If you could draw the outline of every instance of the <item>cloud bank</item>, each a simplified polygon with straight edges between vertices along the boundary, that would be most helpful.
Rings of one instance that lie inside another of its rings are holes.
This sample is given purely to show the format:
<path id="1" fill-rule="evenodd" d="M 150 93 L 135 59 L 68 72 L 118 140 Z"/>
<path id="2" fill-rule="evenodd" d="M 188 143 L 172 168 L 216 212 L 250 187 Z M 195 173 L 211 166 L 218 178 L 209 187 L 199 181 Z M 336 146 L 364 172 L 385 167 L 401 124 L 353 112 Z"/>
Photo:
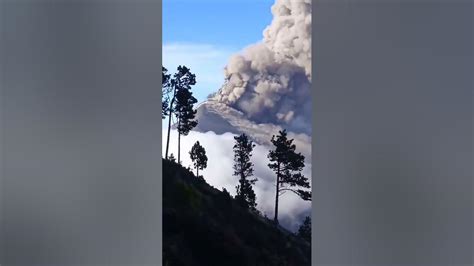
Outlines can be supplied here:
<path id="1" fill-rule="evenodd" d="M 192 145 L 198 140 L 205 149 L 208 159 L 208 167 L 200 172 L 209 184 L 220 190 L 224 187 L 230 194 L 234 196 L 236 191 L 235 187 L 238 183 L 238 177 L 233 176 L 233 156 L 234 134 L 228 133 L 218 135 L 213 132 L 200 133 L 200 132 L 191 131 L 189 135 L 181 138 L 181 160 L 184 167 L 192 167 L 192 162 L 189 155 Z M 257 196 L 257 209 L 270 218 L 273 218 L 275 199 L 275 188 L 276 176 L 267 165 L 269 162 L 267 156 L 270 147 L 263 145 L 256 145 L 251 159 L 254 164 L 254 176 L 259 179 L 253 187 Z M 280 197 L 279 208 L 279 219 L 281 224 L 285 227 L 291 230 L 296 230 L 302 221 L 304 216 L 309 215 L 311 206 L 311 202 L 303 201 L 295 195 L 291 193 L 286 193 Z M 170 141 L 170 153 L 173 153 L 177 158 L 177 132 L 172 129 Z M 311 162 L 306 159 L 306 166 L 303 172 L 305 176 L 311 177 Z M 163 146 L 166 146 L 166 138 L 163 138 Z M 166 136 L 165 129 L 162 136 Z M 301 152 L 297 147 L 297 151 Z"/>

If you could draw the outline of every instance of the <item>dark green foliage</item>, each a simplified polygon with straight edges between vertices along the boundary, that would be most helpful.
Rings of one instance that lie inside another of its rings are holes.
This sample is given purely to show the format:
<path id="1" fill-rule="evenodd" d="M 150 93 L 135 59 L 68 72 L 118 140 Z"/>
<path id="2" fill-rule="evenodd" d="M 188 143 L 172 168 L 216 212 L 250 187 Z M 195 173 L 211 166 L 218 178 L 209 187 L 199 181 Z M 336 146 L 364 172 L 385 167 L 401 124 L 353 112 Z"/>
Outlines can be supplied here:
<path id="1" fill-rule="evenodd" d="M 299 227 L 297 235 L 302 238 L 311 243 L 311 218 L 308 216 L 307 216 L 300 227 Z"/>
<path id="2" fill-rule="evenodd" d="M 162 119 L 164 119 L 169 111 L 170 105 L 170 94 L 171 90 L 170 83 L 170 79 L 171 75 L 167 73 L 168 70 L 164 67 L 162 67 Z"/>
<path id="3" fill-rule="evenodd" d="M 214 203 L 219 211 L 214 214 L 220 216 L 223 220 L 226 223 L 230 222 L 231 217 L 232 215 L 231 211 L 232 203 L 232 197 L 229 193 L 224 187 L 221 194 L 219 192 Z"/>
<path id="4" fill-rule="evenodd" d="M 182 69 L 178 68 L 178 73 L 176 74 L 172 83 L 174 83 L 176 88 L 176 103 L 174 107 L 174 112 L 177 119 L 178 143 L 178 162 L 181 162 L 180 151 L 181 135 L 186 136 L 192 128 L 193 128 L 197 125 L 197 121 L 194 120 L 196 112 L 197 111 L 193 109 L 194 105 L 197 101 L 195 97 L 193 97 L 191 90 L 191 85 L 194 85 L 196 82 L 194 74 L 190 73 L 189 69 L 183 67 Z"/>
<path id="5" fill-rule="evenodd" d="M 168 159 L 173 162 L 176 162 L 176 158 L 175 158 L 173 153 L 171 153 Z"/>
<path id="6" fill-rule="evenodd" d="M 190 90 L 192 85 L 196 85 L 196 76 L 190 72 L 190 69 L 185 66 L 178 66 L 177 71 L 174 75 L 172 80 L 171 81 L 172 85 L 178 89 L 185 89 Z"/>
<path id="7" fill-rule="evenodd" d="M 200 194 L 197 193 L 195 189 L 184 183 L 178 183 L 179 185 L 179 189 L 177 189 L 178 194 L 179 193 L 183 193 L 181 195 L 177 194 L 178 198 L 183 198 L 184 202 L 188 203 L 191 208 L 191 210 L 198 210 L 200 206 L 201 202 L 201 198 Z"/>
<path id="8" fill-rule="evenodd" d="M 197 172 L 195 176 L 199 177 L 199 170 L 201 170 L 207 167 L 207 161 L 208 159 L 206 155 L 205 149 L 200 144 L 198 140 L 192 147 L 191 151 L 189 153 L 192 161 Z"/>
<path id="9" fill-rule="evenodd" d="M 311 200 L 311 192 L 300 188 L 310 188 L 310 186 L 307 178 L 301 174 L 301 172 L 305 166 L 304 161 L 304 156 L 295 152 L 296 147 L 293 143 L 294 139 L 288 139 L 286 130 L 280 131 L 278 136 L 272 136 L 271 142 L 276 147 L 268 153 L 268 157 L 270 161 L 268 165 L 276 174 L 277 178 L 276 185 L 275 213 L 274 220 L 278 224 L 278 197 L 288 191 L 294 192 L 304 200 Z"/>
<path id="10" fill-rule="evenodd" d="M 195 103 L 197 103 L 197 99 L 193 96 L 191 91 L 186 89 L 178 89 L 176 96 L 176 103 L 175 110 L 178 121 L 177 129 L 179 134 L 186 136 L 192 128 L 193 128 L 197 125 L 197 121 L 194 120 L 196 112 L 193 108 Z"/>
<path id="11" fill-rule="evenodd" d="M 254 185 L 257 180 L 256 178 L 252 179 L 248 179 L 253 175 L 253 164 L 250 160 L 252 153 L 253 149 L 255 146 L 251 140 L 244 133 L 239 136 L 234 137 L 235 143 L 233 147 L 234 155 L 234 175 L 239 177 L 239 185 L 236 186 L 236 199 L 243 207 L 248 208 L 252 210 L 256 210 L 256 196 L 253 190 L 252 185 Z"/>
<path id="12" fill-rule="evenodd" d="M 238 193 L 235 198 L 240 205 L 246 208 L 257 211 L 256 210 L 256 195 L 254 191 L 253 192 L 252 183 L 248 181 L 250 180 L 239 180 L 240 184 L 236 186 L 237 193 Z"/>
<path id="13" fill-rule="evenodd" d="M 230 202 L 231 196 L 229 192 L 224 188 L 223 187 L 222 192 L 223 197 L 226 201 Z"/>
<path id="14" fill-rule="evenodd" d="M 291 233 L 274 225 L 263 218 L 243 208 L 227 193 L 216 189 L 208 185 L 205 181 L 198 179 L 189 171 L 178 164 L 167 160 L 163 160 L 163 265 L 174 266 L 275 266 L 281 265 L 290 266 L 310 266 L 310 248 L 307 243 Z"/>

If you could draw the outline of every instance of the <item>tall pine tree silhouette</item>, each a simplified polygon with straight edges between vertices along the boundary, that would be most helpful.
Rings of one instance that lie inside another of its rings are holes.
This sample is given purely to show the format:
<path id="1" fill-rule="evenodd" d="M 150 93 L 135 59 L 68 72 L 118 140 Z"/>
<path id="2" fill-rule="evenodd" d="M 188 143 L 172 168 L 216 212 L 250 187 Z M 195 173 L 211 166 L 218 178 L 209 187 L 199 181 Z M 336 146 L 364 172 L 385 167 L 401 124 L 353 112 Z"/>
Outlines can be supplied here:
<path id="1" fill-rule="evenodd" d="M 168 123 L 167 138 L 166 145 L 165 158 L 168 159 L 169 146 L 171 126 L 173 114 L 177 114 L 176 113 L 175 103 L 178 90 L 182 89 L 189 90 L 191 89 L 191 86 L 196 84 L 196 80 L 195 75 L 190 72 L 190 69 L 185 66 L 178 66 L 178 72 L 174 74 L 172 80 L 171 78 L 169 84 L 170 88 L 169 97 L 169 102 L 167 112 L 168 110 Z"/>
<path id="2" fill-rule="evenodd" d="M 300 237 L 311 243 L 311 218 L 308 216 L 307 216 L 299 228 L 297 234 Z"/>
<path id="3" fill-rule="evenodd" d="M 178 162 L 180 162 L 180 153 L 181 135 L 186 136 L 190 131 L 193 128 L 198 124 L 197 120 L 194 120 L 196 112 L 197 111 L 193 109 L 194 105 L 197 101 L 195 97 L 193 97 L 192 93 L 189 89 L 185 88 L 178 88 L 176 96 L 176 104 L 175 109 L 177 120 L 178 142 Z"/>
<path id="4" fill-rule="evenodd" d="M 239 136 L 234 137 L 235 141 L 235 145 L 233 146 L 234 156 L 234 175 L 239 177 L 239 184 L 236 188 L 237 192 L 236 199 L 241 205 L 247 208 L 254 210 L 256 209 L 256 196 L 253 190 L 252 185 L 254 185 L 257 179 L 249 179 L 253 174 L 253 164 L 250 160 L 252 153 L 253 149 L 255 146 L 251 140 L 244 133 Z"/>
<path id="5" fill-rule="evenodd" d="M 198 140 L 192 147 L 190 152 L 189 153 L 192 161 L 196 170 L 196 177 L 199 177 L 199 171 L 201 168 L 201 170 L 207 167 L 207 164 L 208 158 L 207 158 L 205 149 L 200 144 Z"/>
<path id="6" fill-rule="evenodd" d="M 278 224 L 278 209 L 279 197 L 286 192 L 289 191 L 293 192 L 299 196 L 304 200 L 311 200 L 311 192 L 299 188 L 310 188 L 310 186 L 307 178 L 301 174 L 301 172 L 305 166 L 304 161 L 304 156 L 295 152 L 296 147 L 293 143 L 294 139 L 288 139 L 286 130 L 280 131 L 278 136 L 272 136 L 271 141 L 275 148 L 269 152 L 268 157 L 270 161 L 268 165 L 276 174 L 276 185 L 275 208 L 274 221 Z"/>

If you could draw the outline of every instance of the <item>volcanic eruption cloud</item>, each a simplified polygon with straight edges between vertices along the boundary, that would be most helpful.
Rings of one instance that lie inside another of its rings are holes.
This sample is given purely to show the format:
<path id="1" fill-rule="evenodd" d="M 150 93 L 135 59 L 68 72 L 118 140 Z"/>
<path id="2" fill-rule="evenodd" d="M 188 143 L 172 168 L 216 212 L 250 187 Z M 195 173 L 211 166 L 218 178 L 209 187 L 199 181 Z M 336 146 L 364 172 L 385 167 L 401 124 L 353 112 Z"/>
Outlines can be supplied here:
<path id="1" fill-rule="evenodd" d="M 197 140 L 205 147 L 210 162 L 219 157 L 219 163 L 209 163 L 207 168 L 201 172 L 208 183 L 218 189 L 225 188 L 234 196 L 237 181 L 232 168 L 234 158 L 232 152 L 235 135 L 244 133 L 254 140 L 256 145 L 252 155 L 252 160 L 255 164 L 254 175 L 258 180 L 254 187 L 257 198 L 257 209 L 270 218 L 274 214 L 275 191 L 275 174 L 268 166 L 268 151 L 274 147 L 270 141 L 272 135 L 278 134 L 278 130 L 288 129 L 288 137 L 295 140 L 296 150 L 305 156 L 305 166 L 302 173 L 311 180 L 311 31 L 311 0 L 277 0 L 272 7 L 273 18 L 271 23 L 263 32 L 263 40 L 246 48 L 240 53 L 232 56 L 224 70 L 226 81 L 220 89 L 205 102 L 197 108 L 198 125 L 189 135 L 181 139 L 181 151 L 189 151 Z M 282 225 L 288 229 L 295 231 L 303 220 L 311 211 L 311 202 L 300 199 L 296 194 L 286 193 L 280 202 L 279 219 Z M 177 140 L 173 136 L 170 141 L 170 153 L 177 153 Z M 183 164 L 192 168 L 192 162 L 188 156 L 183 156 Z"/>
<path id="2" fill-rule="evenodd" d="M 262 41 L 246 48 L 241 53 L 232 56 L 224 70 L 226 81 L 219 91 L 211 97 L 211 99 L 232 107 L 244 113 L 247 118 L 258 123 L 267 123 L 279 125 L 293 132 L 311 135 L 311 16 L 311 0 L 277 0 L 272 7 L 273 20 L 263 33 L 264 37 Z"/>

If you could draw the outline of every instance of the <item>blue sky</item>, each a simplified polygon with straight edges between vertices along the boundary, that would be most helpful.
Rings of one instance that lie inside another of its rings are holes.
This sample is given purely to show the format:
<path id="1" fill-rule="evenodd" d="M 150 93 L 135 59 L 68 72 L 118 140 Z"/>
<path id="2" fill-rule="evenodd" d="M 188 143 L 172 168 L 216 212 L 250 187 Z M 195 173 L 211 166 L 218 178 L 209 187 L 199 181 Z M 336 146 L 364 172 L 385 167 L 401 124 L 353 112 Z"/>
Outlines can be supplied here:
<path id="1" fill-rule="evenodd" d="M 274 0 L 163 0 L 163 65 L 173 74 L 176 68 L 180 64 L 190 67 L 192 72 L 196 74 L 197 83 L 193 91 L 199 102 L 203 101 L 211 93 L 217 91 L 224 80 L 223 69 L 227 62 L 230 55 L 240 51 L 247 46 L 262 40 L 262 33 L 264 29 L 271 21 L 271 6 Z"/>

